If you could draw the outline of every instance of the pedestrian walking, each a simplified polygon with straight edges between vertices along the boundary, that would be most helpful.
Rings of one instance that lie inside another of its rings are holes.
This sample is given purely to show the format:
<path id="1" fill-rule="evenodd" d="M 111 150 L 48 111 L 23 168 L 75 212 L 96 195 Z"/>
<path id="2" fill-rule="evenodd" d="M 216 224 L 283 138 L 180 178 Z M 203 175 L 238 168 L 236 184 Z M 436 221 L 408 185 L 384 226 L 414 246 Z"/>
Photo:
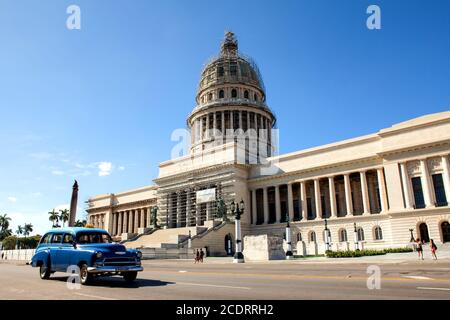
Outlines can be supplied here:
<path id="1" fill-rule="evenodd" d="M 196 253 L 194 263 L 195 264 L 200 261 L 200 253 L 198 249 L 197 248 Z"/>
<path id="2" fill-rule="evenodd" d="M 417 249 L 419 260 L 424 260 L 423 253 L 422 241 L 418 238 L 417 237 L 416 243 Z"/>
<path id="3" fill-rule="evenodd" d="M 430 247 L 432 255 L 432 257 L 436 260 L 437 260 L 437 256 L 436 253 L 437 247 L 433 239 L 430 239 Z"/>
<path id="4" fill-rule="evenodd" d="M 204 253 L 204 252 L 201 248 L 200 250 L 200 262 L 203 263 Z"/>

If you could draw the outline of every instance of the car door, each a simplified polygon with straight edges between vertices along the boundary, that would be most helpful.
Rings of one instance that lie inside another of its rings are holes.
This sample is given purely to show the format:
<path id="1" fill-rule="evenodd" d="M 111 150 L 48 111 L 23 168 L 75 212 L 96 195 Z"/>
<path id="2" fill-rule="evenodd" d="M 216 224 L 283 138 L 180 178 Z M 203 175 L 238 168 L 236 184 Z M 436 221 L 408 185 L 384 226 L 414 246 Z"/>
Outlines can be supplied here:
<path id="1" fill-rule="evenodd" d="M 70 233 L 65 233 L 63 236 L 62 241 L 59 252 L 58 253 L 59 259 L 59 263 L 58 268 L 66 272 L 68 267 L 72 264 L 73 264 L 72 258 L 74 254 L 75 249 L 73 245 L 74 241 L 74 236 Z"/>
<path id="2" fill-rule="evenodd" d="M 61 233 L 54 233 L 52 237 L 51 242 L 49 246 L 51 263 L 51 270 L 54 271 L 61 271 L 61 259 L 60 254 L 62 247 L 62 242 L 63 234 Z"/>

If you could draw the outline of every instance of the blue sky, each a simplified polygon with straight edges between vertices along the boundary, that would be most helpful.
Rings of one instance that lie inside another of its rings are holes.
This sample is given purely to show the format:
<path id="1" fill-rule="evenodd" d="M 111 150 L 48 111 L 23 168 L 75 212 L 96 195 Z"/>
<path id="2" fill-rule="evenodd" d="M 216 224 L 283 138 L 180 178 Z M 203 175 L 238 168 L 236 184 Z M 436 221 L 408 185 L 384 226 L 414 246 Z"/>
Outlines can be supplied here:
<path id="1" fill-rule="evenodd" d="M 0 212 L 11 215 L 13 232 L 18 224 L 33 223 L 37 232 L 43 233 L 50 225 L 47 211 L 69 203 L 73 178 L 80 182 L 79 210 L 90 195 L 115 192 L 151 184 L 158 173 L 158 163 L 168 159 L 175 143 L 170 140 L 172 130 L 185 127 L 185 119 L 193 107 L 199 75 L 204 62 L 217 53 L 225 30 L 235 31 L 241 51 L 255 58 L 262 73 L 267 91 L 267 102 L 276 114 L 280 131 L 280 152 L 285 153 L 374 132 L 393 124 L 426 114 L 450 110 L 450 34 L 450 1 L 401 0 L 391 1 L 336 0 L 230 1 L 157 1 L 43 0 L 39 1 L 1 0 L 0 7 Z M 366 29 L 366 9 L 372 3 L 381 7 L 382 30 Z M 66 9 L 71 3 L 81 7 L 81 30 L 68 30 Z"/>

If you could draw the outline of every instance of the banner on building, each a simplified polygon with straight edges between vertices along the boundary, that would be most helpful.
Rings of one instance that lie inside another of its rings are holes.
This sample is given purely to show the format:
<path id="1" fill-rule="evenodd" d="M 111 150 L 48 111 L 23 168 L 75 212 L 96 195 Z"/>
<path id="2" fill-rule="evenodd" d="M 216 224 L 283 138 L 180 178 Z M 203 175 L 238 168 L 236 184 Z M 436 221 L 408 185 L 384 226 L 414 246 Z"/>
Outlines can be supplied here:
<path id="1" fill-rule="evenodd" d="M 212 202 L 216 200 L 216 190 L 217 189 L 214 188 L 210 189 L 200 190 L 196 192 L 196 203 L 199 204 L 203 203 Z"/>

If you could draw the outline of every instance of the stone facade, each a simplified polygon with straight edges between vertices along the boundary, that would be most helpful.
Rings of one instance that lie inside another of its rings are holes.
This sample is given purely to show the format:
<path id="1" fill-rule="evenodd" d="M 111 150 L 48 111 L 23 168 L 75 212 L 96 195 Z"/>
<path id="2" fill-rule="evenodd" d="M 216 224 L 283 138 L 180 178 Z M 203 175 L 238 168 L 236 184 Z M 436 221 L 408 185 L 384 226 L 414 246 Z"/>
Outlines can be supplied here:
<path id="1" fill-rule="evenodd" d="M 237 42 L 233 35 L 227 34 L 220 56 L 208 64 L 204 69 L 197 96 L 197 105 L 189 116 L 187 122 L 192 134 L 192 143 L 189 155 L 161 163 L 155 185 L 122 193 L 98 196 L 89 200 L 89 221 L 115 235 L 127 238 L 129 234 L 144 232 L 149 226 L 150 208 L 158 206 L 158 225 L 169 228 L 182 228 L 205 225 L 210 221 L 220 218 L 217 204 L 243 200 L 246 208 L 242 218 L 243 236 L 265 234 L 284 237 L 287 218 L 291 223 L 294 251 L 316 253 L 324 250 L 324 234 L 325 220 L 331 232 L 331 246 L 333 250 L 343 250 L 356 247 L 380 248 L 405 246 L 411 239 L 411 228 L 415 237 L 427 241 L 431 238 L 438 242 L 450 241 L 449 217 L 450 185 L 450 111 L 428 115 L 400 123 L 372 134 L 288 154 L 273 156 L 271 134 L 276 118 L 265 103 L 265 89 L 256 67 L 237 52 Z M 213 190 L 214 198 L 204 202 L 199 202 L 198 191 Z M 240 132 L 257 131 L 254 142 L 247 134 L 242 142 Z M 218 246 L 224 243 L 221 236 L 213 242 Z M 251 148 L 253 141 L 258 147 Z"/>

